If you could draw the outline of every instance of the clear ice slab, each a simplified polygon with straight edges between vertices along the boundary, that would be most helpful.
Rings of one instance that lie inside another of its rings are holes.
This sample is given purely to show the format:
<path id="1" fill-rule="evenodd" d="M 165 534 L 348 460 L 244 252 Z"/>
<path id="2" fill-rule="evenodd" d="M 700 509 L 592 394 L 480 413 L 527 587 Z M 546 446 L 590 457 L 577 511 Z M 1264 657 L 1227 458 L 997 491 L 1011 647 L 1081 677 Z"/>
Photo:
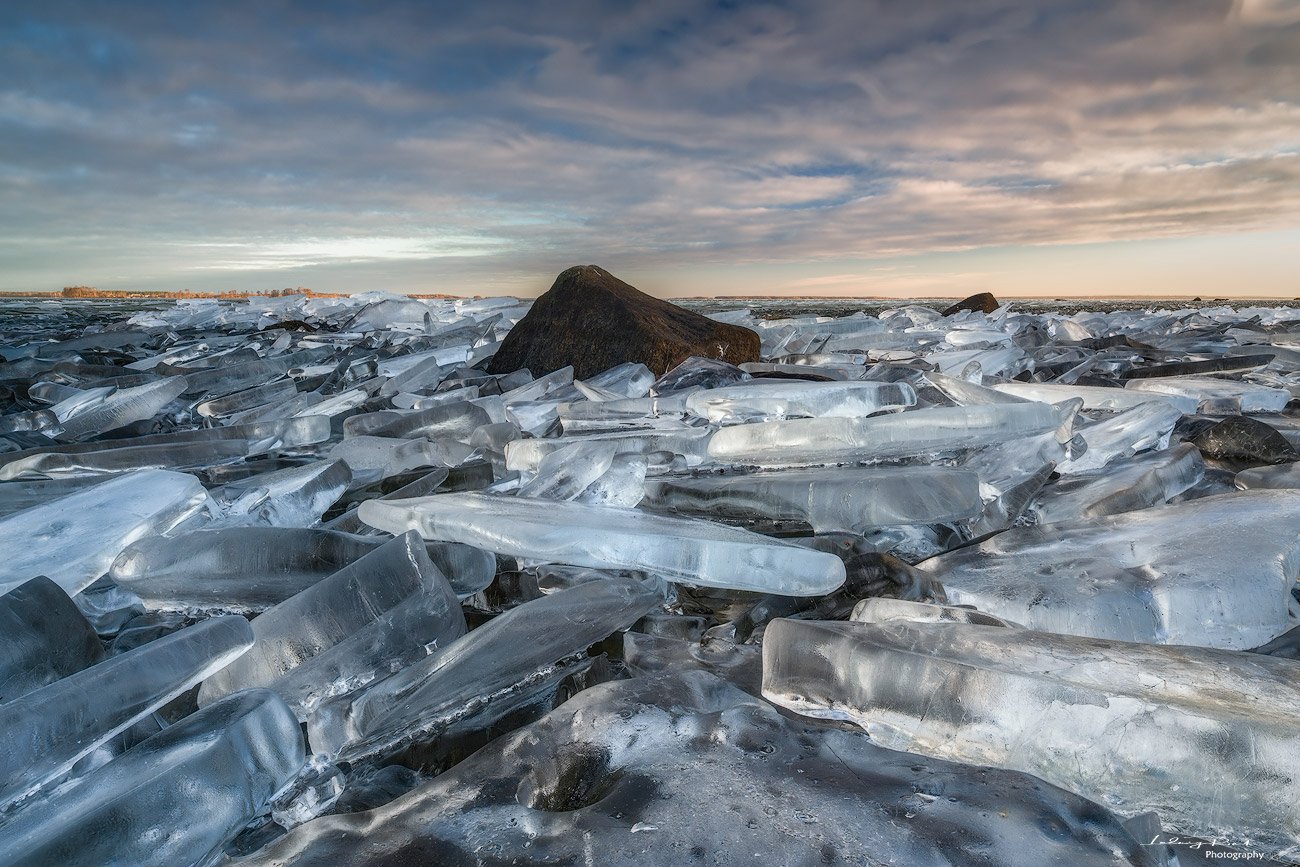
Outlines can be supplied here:
<path id="1" fill-rule="evenodd" d="M 696 515 L 803 521 L 817 532 L 841 532 L 862 533 L 881 526 L 948 522 L 977 516 L 982 508 L 979 479 L 975 473 L 955 468 L 919 466 L 913 467 L 854 467 L 775 471 L 738 475 L 664 476 L 648 480 L 646 505 Z"/>
<path id="2" fill-rule="evenodd" d="M 944 585 L 949 602 L 971 606 L 1035 630 L 1157 644 L 1181 644 L 1244 650 L 1267 643 L 1288 628 L 1287 605 L 1300 568 L 1300 541 L 1294 529 L 1300 520 L 1300 491 L 1250 491 L 1221 494 L 1171 505 L 1097 518 L 1069 520 L 1037 527 L 1011 529 L 982 543 L 928 559 L 917 567 Z"/>
<path id="3" fill-rule="evenodd" d="M 414 529 L 427 539 L 459 541 L 502 554 L 578 566 L 643 570 L 677 582 L 795 596 L 819 595 L 831 592 L 845 581 L 845 572 L 839 557 L 788 544 L 753 533 L 700 520 L 653 515 L 639 511 L 571 502 L 544 501 L 474 493 L 454 493 L 409 500 L 367 501 L 360 506 L 359 517 L 370 525 L 394 534 Z"/>
<path id="4" fill-rule="evenodd" d="M 487 710 L 490 704 L 515 701 L 563 661 L 633 623 L 664 602 L 662 587 L 657 582 L 612 577 L 585 583 L 521 604 L 468 633 L 438 652 L 358 692 L 324 703 L 308 721 L 309 740 L 314 753 L 347 760 L 382 752 L 399 743 L 416 740 Z"/>
<path id="5" fill-rule="evenodd" d="M 715 461 L 773 467 L 895 458 L 978 447 L 1049 431 L 1061 424 L 1055 409 L 1045 403 L 1018 403 L 929 408 L 870 418 L 819 418 L 757 423 L 726 427 L 716 432 L 708 444 L 708 456 Z"/>
<path id="6" fill-rule="evenodd" d="M 300 725 L 280 699 L 268 690 L 249 690 L 198 711 L 139 744 L 76 782 L 74 786 L 29 804 L 0 827 L 0 861 L 7 865 L 154 865 L 161 866 L 211 864 L 230 840 L 265 808 L 274 793 L 291 780 L 303 763 L 304 747 Z"/>
<path id="7" fill-rule="evenodd" d="M 135 540 L 163 534 L 205 507 L 209 496 L 195 476 L 163 470 L 146 470 L 114 478 L 0 519 L 0 546 L 6 553 L 0 565 L 0 592 L 6 592 L 38 575 L 46 575 L 71 595 L 75 595 L 106 573 L 117 555 Z"/>
<path id="8" fill-rule="evenodd" d="M 583 691 L 537 722 L 505 736 L 406 796 L 366 813 L 324 817 L 305 823 L 254 856 L 258 863 L 297 867 L 420 862 L 641 865 L 712 859 L 720 863 L 811 864 L 895 864 L 910 867 L 1041 867 L 1046 864 L 1076 867 L 1155 867 L 1157 862 L 1111 813 L 1099 805 L 1020 773 L 968 766 L 879 748 L 858 732 L 818 727 L 785 717 L 768 704 L 702 671 L 601 684 Z"/>
<path id="9" fill-rule="evenodd" d="M 127 547 L 112 565 L 110 579 L 140 598 L 149 610 L 258 612 L 285 601 L 385 543 L 384 539 L 319 529 L 240 527 L 196 531 L 169 538 L 151 537 Z M 496 568 L 495 558 L 487 552 L 461 544 L 429 544 L 428 554 L 459 595 L 474 594 L 490 583 Z"/>
<path id="10" fill-rule="evenodd" d="M 252 622 L 254 644 L 250 651 L 204 681 L 197 698 L 202 707 L 234 691 L 256 687 L 272 688 L 302 720 L 322 700 L 354 689 L 425 656 L 464 634 L 467 628 L 456 594 L 427 555 L 423 541 L 413 531 L 391 540 L 342 569 L 256 617 Z"/>
<path id="11" fill-rule="evenodd" d="M 1172 449 L 1144 454 L 1112 462 L 1101 471 L 1067 476 L 1044 488 L 1030 507 L 1039 524 L 1084 518 L 1091 518 L 1139 510 L 1163 504 L 1200 482 L 1205 474 L 1205 464 L 1197 448 L 1185 442 Z"/>
<path id="12" fill-rule="evenodd" d="M 212 618 L 145 644 L 0 705 L 0 804 L 9 804 L 60 778 L 87 754 L 248 650 L 254 639 L 249 623 L 240 616 Z"/>
<path id="13" fill-rule="evenodd" d="M 837 417 L 854 418 L 868 416 L 882 411 L 914 406 L 917 398 L 911 386 L 905 383 L 859 382 L 816 382 L 753 380 L 740 385 L 695 391 L 686 398 L 686 409 L 715 423 L 727 424 L 809 417 L 824 418 Z"/>
<path id="14" fill-rule="evenodd" d="M 1253 654 L 1188 647 L 1165 647 L 1045 633 L 1009 627 L 951 623 L 860 623 L 778 620 L 769 625 L 764 642 L 763 696 L 781 706 L 811 716 L 857 722 L 882 746 L 939 758 L 1026 772 L 1130 816 L 1155 811 L 1167 828 L 1280 857 L 1300 856 L 1300 687 L 1300 663 Z"/>

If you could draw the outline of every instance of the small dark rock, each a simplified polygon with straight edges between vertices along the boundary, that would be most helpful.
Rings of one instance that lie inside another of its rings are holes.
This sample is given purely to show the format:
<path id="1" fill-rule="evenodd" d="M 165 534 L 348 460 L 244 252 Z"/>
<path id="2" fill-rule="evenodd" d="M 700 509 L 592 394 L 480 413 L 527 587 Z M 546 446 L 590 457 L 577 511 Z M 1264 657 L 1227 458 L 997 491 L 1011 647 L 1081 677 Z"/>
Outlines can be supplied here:
<path id="1" fill-rule="evenodd" d="M 492 373 L 505 373 L 525 367 L 539 376 L 572 364 L 576 378 L 586 378 L 624 362 L 642 362 L 659 376 L 691 356 L 722 359 L 733 364 L 759 360 L 761 341 L 755 332 L 737 325 L 721 323 L 647 295 L 595 265 L 571 267 L 559 275 L 551 288 L 534 303 L 530 311 L 508 334 L 487 370 Z"/>
<path id="2" fill-rule="evenodd" d="M 1000 305 L 998 301 L 992 293 L 982 292 L 970 296 L 952 305 L 943 311 L 943 316 L 950 316 L 965 311 L 979 312 L 990 314 L 996 311 Z"/>
<path id="3" fill-rule="evenodd" d="M 1286 463 L 1300 460 L 1300 456 L 1282 434 L 1268 424 L 1245 416 L 1231 416 L 1194 434 L 1190 441 L 1208 458 L 1228 462 L 1239 468 Z"/>

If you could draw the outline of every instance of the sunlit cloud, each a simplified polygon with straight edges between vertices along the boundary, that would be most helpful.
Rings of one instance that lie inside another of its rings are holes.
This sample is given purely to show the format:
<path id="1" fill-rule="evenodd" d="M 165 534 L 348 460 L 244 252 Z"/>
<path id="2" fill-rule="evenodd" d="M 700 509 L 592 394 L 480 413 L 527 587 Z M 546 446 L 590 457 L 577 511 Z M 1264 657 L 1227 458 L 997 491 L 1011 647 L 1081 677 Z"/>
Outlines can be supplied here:
<path id="1" fill-rule="evenodd" d="M 48 288 L 109 273 L 123 286 L 275 285 L 284 270 L 323 288 L 374 287 L 512 291 L 580 260 L 643 273 L 749 265 L 805 265 L 822 280 L 822 263 L 969 251 L 1221 236 L 1300 227 L 1300 22 L 1283 0 L 1170 0 L 1166 2 L 970 0 L 962 3 L 862 4 L 823 2 L 721 5 L 683 0 L 629 6 L 591 1 L 552 4 L 496 3 L 440 8 L 417 4 L 267 6 L 11 3 L 0 33 L 0 237 L 38 239 L 37 244 L 0 243 L 0 288 Z M 838 271 L 879 274 L 875 265 Z"/>

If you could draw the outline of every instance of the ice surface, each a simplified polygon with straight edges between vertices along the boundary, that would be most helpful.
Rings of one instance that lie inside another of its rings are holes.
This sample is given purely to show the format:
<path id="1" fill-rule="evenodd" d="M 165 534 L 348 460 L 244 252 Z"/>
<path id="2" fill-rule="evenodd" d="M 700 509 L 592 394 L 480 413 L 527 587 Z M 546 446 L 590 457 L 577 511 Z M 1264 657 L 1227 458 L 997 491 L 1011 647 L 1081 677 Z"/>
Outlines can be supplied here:
<path id="1" fill-rule="evenodd" d="M 647 505 L 703 516 L 721 516 L 804 521 L 817 532 L 867 532 L 876 527 L 904 524 L 929 524 L 969 518 L 980 513 L 982 505 L 977 474 L 961 469 L 920 466 L 916 467 L 848 467 L 828 469 L 788 470 L 738 475 L 708 475 L 685 477 L 660 477 L 647 482 Z"/>
<path id="2" fill-rule="evenodd" d="M 95 631 L 66 593 L 47 578 L 38 576 L 0 596 L 0 688 L 0 703 L 7 702 L 99 662 L 104 652 Z"/>
<path id="3" fill-rule="evenodd" d="M 201 707 L 237 690 L 255 687 L 271 687 L 302 718 L 323 698 L 350 690 L 422 657 L 466 633 L 466 623 L 455 593 L 429 557 L 419 536 L 412 532 L 390 541 L 253 619 L 254 645 L 248 653 L 205 680 L 197 699 Z"/>
<path id="4" fill-rule="evenodd" d="M 461 492 L 402 501 L 366 501 L 359 509 L 364 522 L 393 534 L 415 528 L 427 539 L 460 541 L 502 554 L 581 566 L 640 569 L 678 582 L 798 596 L 828 593 L 840 585 L 846 575 L 837 557 L 791 545 L 750 532 L 698 520 L 660 516 L 632 510 L 569 502 L 553 502 Z"/>
<path id="5" fill-rule="evenodd" d="M 176 632 L 0 704 L 0 805 L 12 803 L 67 773 L 79 759 L 245 652 L 254 643 L 251 628 L 243 617 L 217 617 Z"/>
<path id="6" fill-rule="evenodd" d="M 324 703 L 308 722 L 309 741 L 314 752 L 344 759 L 373 753 L 422 736 L 484 710 L 493 702 L 508 702 L 542 678 L 557 664 L 617 631 L 626 628 L 663 601 L 662 589 L 652 582 L 618 578 L 588 582 L 517 606 L 421 661 L 354 694 Z"/>
<path id="7" fill-rule="evenodd" d="M 709 442 L 708 455 L 716 461 L 771 466 L 846 462 L 899 457 L 978 447 L 1051 430 L 1060 423 L 1053 406 L 1032 403 L 928 408 L 873 418 L 817 418 L 739 425 L 720 429 Z"/>
<path id="8" fill-rule="evenodd" d="M 740 385 L 696 391 L 687 397 L 686 406 L 689 411 L 715 422 L 726 424 L 808 417 L 864 417 L 881 411 L 915 406 L 917 394 L 906 383 L 762 381 L 755 380 Z"/>
<path id="9" fill-rule="evenodd" d="M 368 813 L 315 819 L 259 853 L 256 862 L 279 867 L 363 863 L 416 863 L 426 860 L 507 863 L 646 865 L 696 860 L 781 864 L 861 863 L 937 867 L 1004 867 L 1156 865 L 1116 816 L 1093 803 L 1014 771 L 984 770 L 879 748 L 859 733 L 812 727 L 782 716 L 773 707 L 703 672 L 603 684 L 584 691 L 540 721 L 503 738 L 408 795 Z"/>
<path id="10" fill-rule="evenodd" d="M 117 477 L 0 519 L 0 547 L 6 553 L 0 565 L 0 591 L 6 592 L 40 574 L 50 578 L 70 594 L 76 594 L 107 572 L 115 557 L 133 541 L 164 533 L 202 509 L 209 500 L 203 487 L 193 476 L 164 470 L 148 470 Z"/>
<path id="11" fill-rule="evenodd" d="M 303 738 L 297 721 L 278 697 L 266 690 L 250 690 L 210 706 L 161 731 L 77 782 L 76 786 L 30 804 L 0 827 L 0 862 L 13 865 L 129 864 L 166 866 L 210 863 L 233 837 L 266 806 L 272 795 L 293 777 L 303 762 Z"/>
<path id="12" fill-rule="evenodd" d="M 1300 856 L 1300 733 L 1293 722 L 1300 713 L 1300 663 L 1254 654 L 1186 647 L 1165 647 L 1052 634 L 1008 627 L 953 623 L 855 623 L 779 620 L 768 626 L 764 644 L 763 695 L 781 706 L 811 715 L 859 722 L 881 746 L 952 760 L 1022 771 L 1106 805 L 1127 816 L 1155 810 L 1166 827 L 1180 833 L 1223 839 L 1230 844 L 1282 858 Z"/>
<path id="13" fill-rule="evenodd" d="M 1090 519 L 1065 520 L 1045 526 L 1010 530 L 979 544 L 926 560 L 920 568 L 943 584 L 950 602 L 969 605 L 1035 629 L 1127 641 L 1246 649 L 1264 644 L 1288 628 L 1287 605 L 1300 568 L 1300 541 L 1294 529 L 1300 518 L 1300 491 L 1247 491 L 1207 497 L 1167 506 Z"/>

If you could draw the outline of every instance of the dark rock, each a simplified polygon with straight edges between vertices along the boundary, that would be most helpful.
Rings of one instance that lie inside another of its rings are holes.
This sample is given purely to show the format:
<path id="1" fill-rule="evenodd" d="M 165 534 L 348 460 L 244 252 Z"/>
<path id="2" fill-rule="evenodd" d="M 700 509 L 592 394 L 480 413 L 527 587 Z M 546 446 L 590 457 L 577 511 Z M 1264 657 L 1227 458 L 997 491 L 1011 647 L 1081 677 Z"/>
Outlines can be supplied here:
<path id="1" fill-rule="evenodd" d="M 1300 456 L 1282 434 L 1266 423 L 1244 416 L 1232 416 L 1199 431 L 1190 441 L 1197 446 L 1205 457 L 1230 463 L 1238 468 L 1285 463 L 1300 460 Z"/>
<path id="2" fill-rule="evenodd" d="M 595 265 L 570 267 L 559 275 L 551 288 L 534 303 L 530 311 L 508 334 L 487 370 L 492 373 L 505 373 L 525 367 L 539 376 L 572 364 L 575 378 L 586 378 L 624 362 L 644 363 L 659 376 L 691 356 L 718 358 L 734 364 L 760 359 L 759 335 L 741 326 L 721 323 L 647 295 Z"/>
<path id="3" fill-rule="evenodd" d="M 992 293 L 982 292 L 970 296 L 952 305 L 943 311 L 943 316 L 950 316 L 965 311 L 979 312 L 990 314 L 996 311 L 1000 305 L 998 301 Z"/>

